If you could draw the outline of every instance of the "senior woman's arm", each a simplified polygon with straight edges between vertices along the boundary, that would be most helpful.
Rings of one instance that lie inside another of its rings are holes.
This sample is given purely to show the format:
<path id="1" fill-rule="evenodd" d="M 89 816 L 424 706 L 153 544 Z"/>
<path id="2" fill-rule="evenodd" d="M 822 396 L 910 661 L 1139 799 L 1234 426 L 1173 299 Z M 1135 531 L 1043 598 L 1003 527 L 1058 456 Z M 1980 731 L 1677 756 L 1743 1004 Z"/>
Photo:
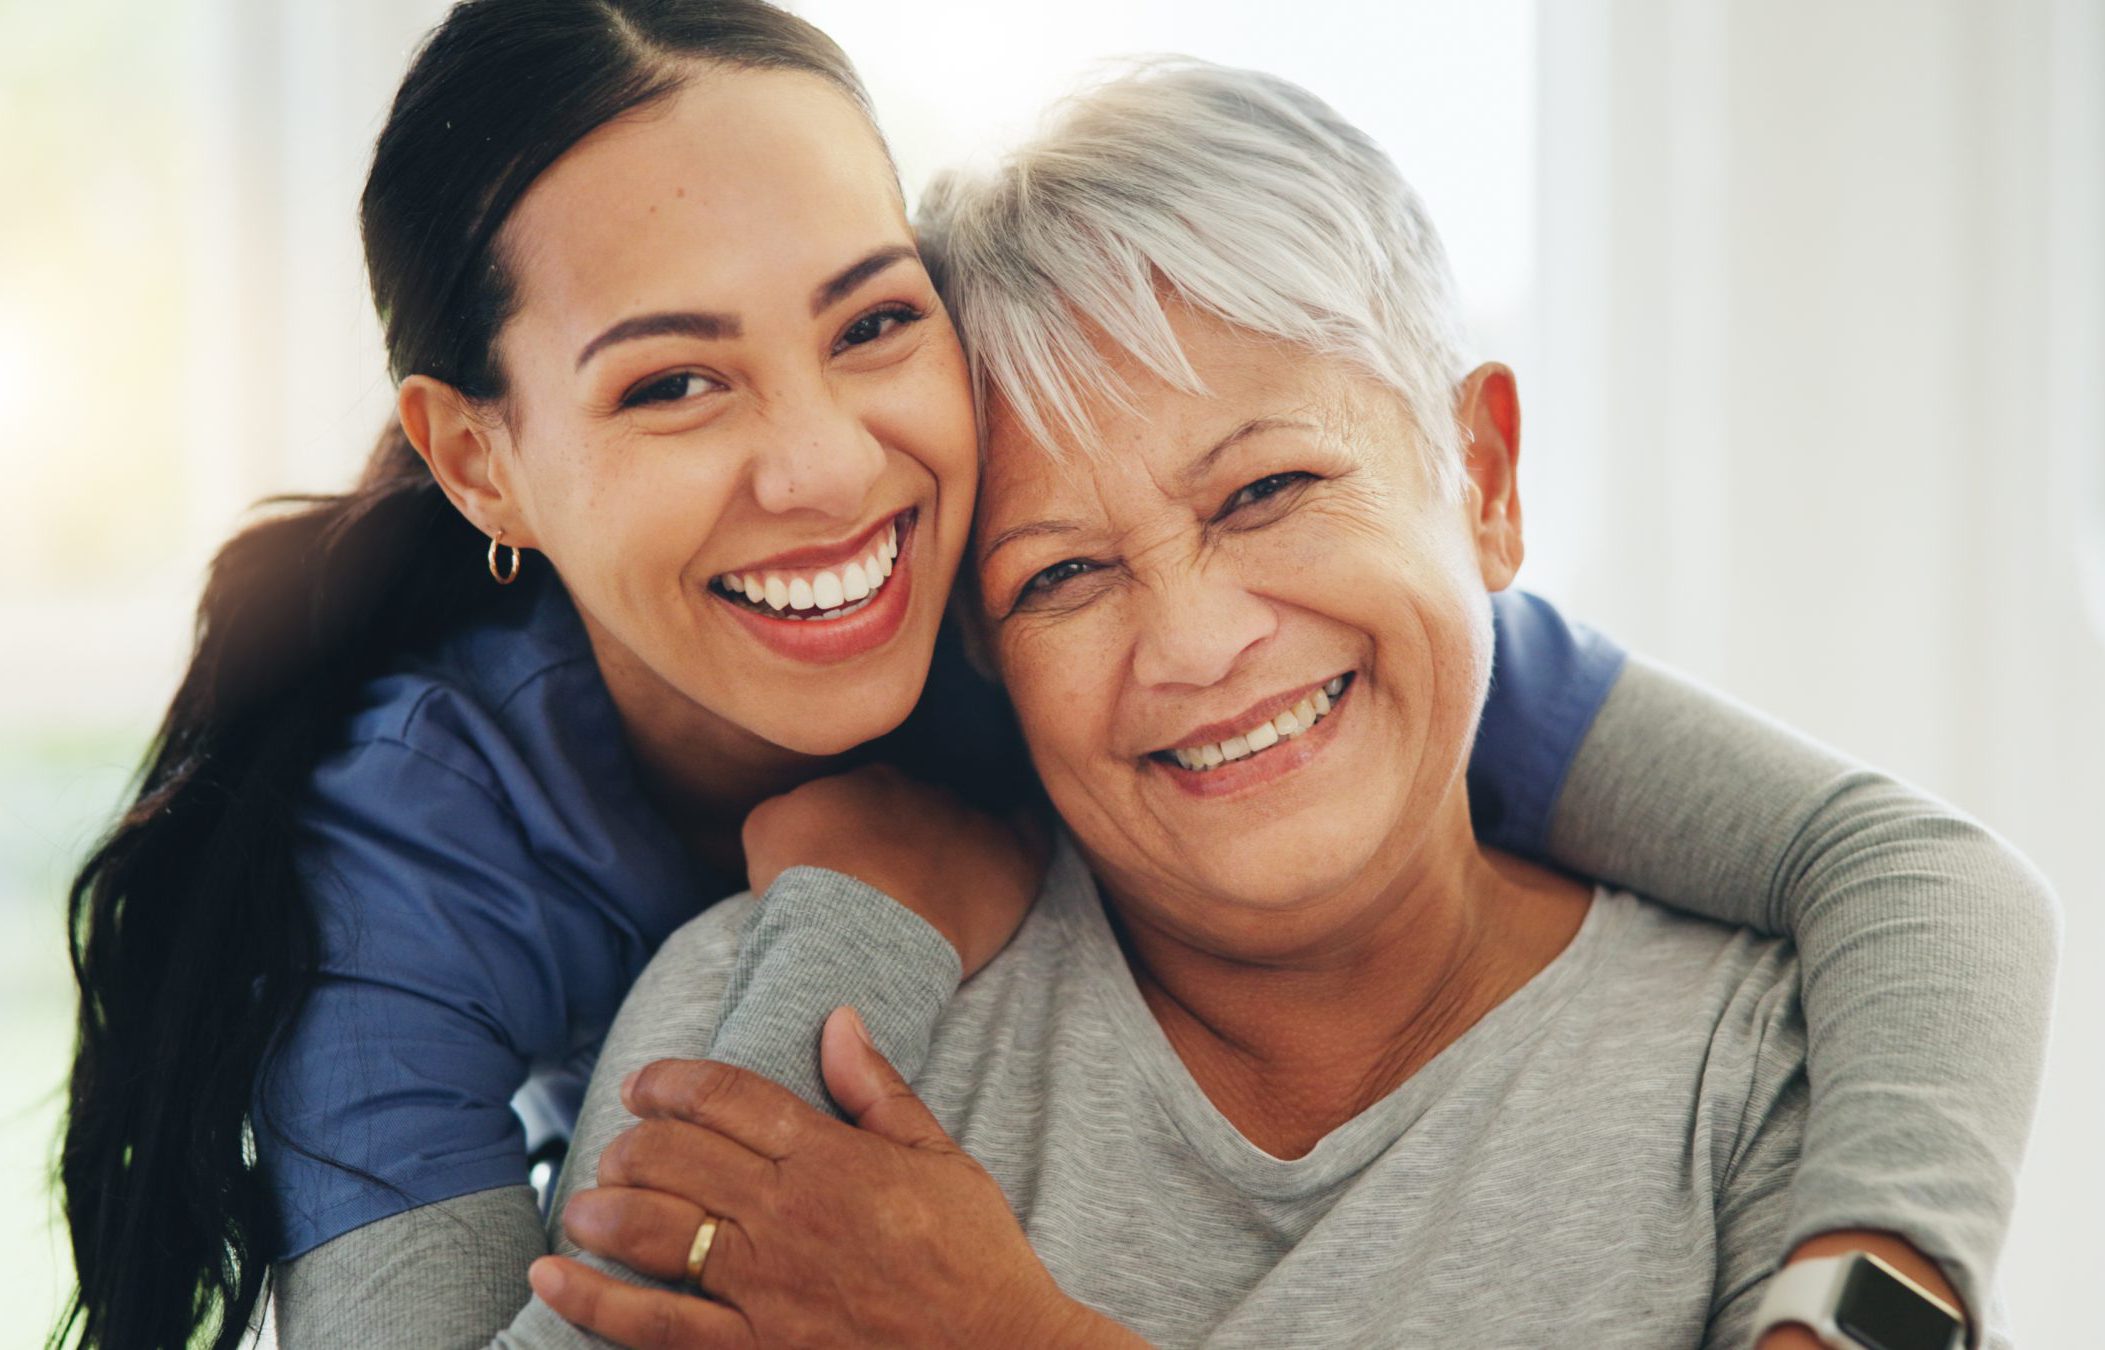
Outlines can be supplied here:
<path id="1" fill-rule="evenodd" d="M 1832 1229 L 1895 1232 L 1939 1264 L 1972 1313 L 1976 1337 L 1989 1305 L 1989 1284 L 2012 1211 L 2014 1184 L 2039 1085 L 2058 940 L 2058 910 L 2044 879 L 1995 835 L 1959 813 L 1660 667 L 1633 657 L 1611 689 L 1572 761 L 1548 823 L 1547 854 L 1562 865 L 1718 919 L 1793 938 L 1801 957 L 1811 1102 L 1802 1155 L 1790 1187 L 1784 1250 Z"/>

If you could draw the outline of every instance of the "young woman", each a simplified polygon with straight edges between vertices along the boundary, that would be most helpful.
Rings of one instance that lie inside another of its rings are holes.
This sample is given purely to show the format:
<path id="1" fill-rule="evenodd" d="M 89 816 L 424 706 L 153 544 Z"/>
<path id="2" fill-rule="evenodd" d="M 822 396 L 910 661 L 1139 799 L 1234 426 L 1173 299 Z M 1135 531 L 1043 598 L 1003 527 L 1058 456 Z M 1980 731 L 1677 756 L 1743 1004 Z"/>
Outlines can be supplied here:
<path id="1" fill-rule="evenodd" d="M 368 260 L 401 412 L 355 492 L 261 524 L 227 546 L 205 594 L 196 651 L 131 809 L 75 883 L 73 925 L 82 1019 L 62 1171 L 81 1291 L 69 1326 L 88 1345 L 238 1342 L 273 1262 L 363 1251 L 362 1308 L 384 1324 L 396 1280 L 431 1271 L 431 1250 L 394 1240 L 447 1205 L 446 1277 L 466 1281 L 452 1327 L 372 1332 L 421 1345 L 489 1335 L 527 1297 L 522 1258 L 543 1244 L 528 1175 L 531 1146 L 568 1128 L 585 1073 L 623 992 L 671 929 L 748 880 L 783 899 L 815 874 L 777 870 L 780 841 L 741 833 L 755 804 L 872 758 L 896 759 L 998 804 L 1024 773 L 995 702 L 942 635 L 942 612 L 970 520 L 977 443 L 965 369 L 853 70 L 823 34 L 754 0 L 474 0 L 455 9 L 414 61 L 379 141 L 362 208 Z M 1499 608 L 1499 676 L 1472 774 L 1479 830 L 1505 844 L 1727 918 L 1792 929 L 1851 992 L 1808 990 L 1815 1083 L 1934 1105 L 1983 1092 L 2029 1102 L 2042 1033 L 2019 1012 L 2043 1004 L 2053 913 L 2034 876 L 1987 835 L 1873 775 L 1836 775 L 1723 707 L 1664 726 L 1653 715 L 1702 698 L 1656 673 L 1628 684 L 1619 652 L 1524 598 Z M 920 792 L 861 877 L 928 918 L 972 970 L 1000 948 L 1038 884 L 1034 854 L 1005 824 Z M 1980 1191 L 1964 1212 L 2000 1231 L 2022 1126 L 1932 1142 L 1914 1160 Z M 793 1066 L 807 1027 L 765 1016 L 781 966 L 759 964 L 717 1052 Z M 1880 1050 L 1908 1028 L 1863 988 L 1930 989 L 1959 1013 L 1935 1063 L 1909 1058 L 1901 1085 Z M 1874 1189 L 1910 1174 L 1861 1156 L 1815 1100 L 1800 1191 L 1845 1174 Z M 1657 857 L 1651 809 L 1694 804 L 1715 848 Z M 1970 968 L 1969 932 L 1987 922 L 2015 933 L 1993 969 Z M 1627 797 L 1601 792 L 1591 762 L 1647 766 Z M 898 992 L 904 1023 L 947 989 Z M 1899 894 L 1913 920 L 1897 929 L 1873 898 Z"/>

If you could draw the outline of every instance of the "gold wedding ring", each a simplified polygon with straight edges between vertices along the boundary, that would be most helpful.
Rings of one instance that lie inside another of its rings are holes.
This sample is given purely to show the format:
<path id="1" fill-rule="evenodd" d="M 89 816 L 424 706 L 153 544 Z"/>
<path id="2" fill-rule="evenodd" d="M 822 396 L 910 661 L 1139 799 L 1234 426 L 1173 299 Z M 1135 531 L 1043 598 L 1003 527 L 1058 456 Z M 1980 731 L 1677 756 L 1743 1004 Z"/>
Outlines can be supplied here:
<path id="1" fill-rule="evenodd" d="M 703 1218 L 696 1231 L 686 1258 L 685 1273 L 687 1282 L 697 1290 L 701 1289 L 703 1270 L 718 1229 L 718 1220 L 704 1212 Z"/>

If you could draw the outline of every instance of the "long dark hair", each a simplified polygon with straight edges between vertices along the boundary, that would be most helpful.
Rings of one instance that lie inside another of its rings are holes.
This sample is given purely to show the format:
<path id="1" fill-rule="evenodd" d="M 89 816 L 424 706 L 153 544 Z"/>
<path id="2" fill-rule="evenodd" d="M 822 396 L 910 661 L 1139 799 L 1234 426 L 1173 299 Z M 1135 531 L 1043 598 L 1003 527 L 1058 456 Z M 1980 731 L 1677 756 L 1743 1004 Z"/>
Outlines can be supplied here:
<path id="1" fill-rule="evenodd" d="M 301 1013 L 315 979 L 318 927 L 295 870 L 294 839 L 304 784 L 339 737 L 359 687 L 409 653 L 476 619 L 499 594 L 480 564 L 484 540 L 449 504 L 398 426 L 389 427 L 350 493 L 288 502 L 229 542 L 216 557 L 201 601 L 191 662 L 146 759 L 133 802 L 79 872 L 70 891 L 70 951 L 79 992 L 78 1041 L 59 1173 L 79 1286 L 52 1343 L 112 1348 L 238 1345 L 252 1323 L 278 1243 L 273 1205 L 253 1151 L 252 1105 L 272 1047 Z M 518 198 L 558 157 L 599 125 L 678 90 L 695 63 L 800 70 L 829 79 L 868 113 L 868 99 L 840 48 L 809 24 L 757 0 L 468 0 L 454 8 L 414 58 L 378 140 L 360 210 L 367 266 L 394 377 L 427 374 L 496 407 L 507 393 L 494 343 L 515 302 L 499 235 Z"/>

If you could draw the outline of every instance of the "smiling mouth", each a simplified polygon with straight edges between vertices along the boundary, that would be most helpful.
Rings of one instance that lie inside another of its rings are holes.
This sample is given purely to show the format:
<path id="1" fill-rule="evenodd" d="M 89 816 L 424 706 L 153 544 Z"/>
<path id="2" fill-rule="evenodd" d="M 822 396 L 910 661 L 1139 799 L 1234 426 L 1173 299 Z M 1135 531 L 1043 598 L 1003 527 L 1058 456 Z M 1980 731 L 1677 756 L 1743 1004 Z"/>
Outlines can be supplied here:
<path id="1" fill-rule="evenodd" d="M 1276 746 L 1302 735 L 1331 714 L 1357 679 L 1353 671 L 1335 677 L 1289 709 L 1220 741 L 1198 745 L 1177 747 L 1148 754 L 1148 759 L 1192 772 L 1207 773 L 1224 765 L 1264 754 Z"/>
<path id="2" fill-rule="evenodd" d="M 839 620 L 855 614 L 875 602 L 891 578 L 904 539 L 909 536 L 919 511 L 911 508 L 895 517 L 884 531 L 875 537 L 858 558 L 827 568 L 768 568 L 721 574 L 711 579 L 708 587 L 721 598 L 738 607 L 772 619 L 806 622 Z"/>

